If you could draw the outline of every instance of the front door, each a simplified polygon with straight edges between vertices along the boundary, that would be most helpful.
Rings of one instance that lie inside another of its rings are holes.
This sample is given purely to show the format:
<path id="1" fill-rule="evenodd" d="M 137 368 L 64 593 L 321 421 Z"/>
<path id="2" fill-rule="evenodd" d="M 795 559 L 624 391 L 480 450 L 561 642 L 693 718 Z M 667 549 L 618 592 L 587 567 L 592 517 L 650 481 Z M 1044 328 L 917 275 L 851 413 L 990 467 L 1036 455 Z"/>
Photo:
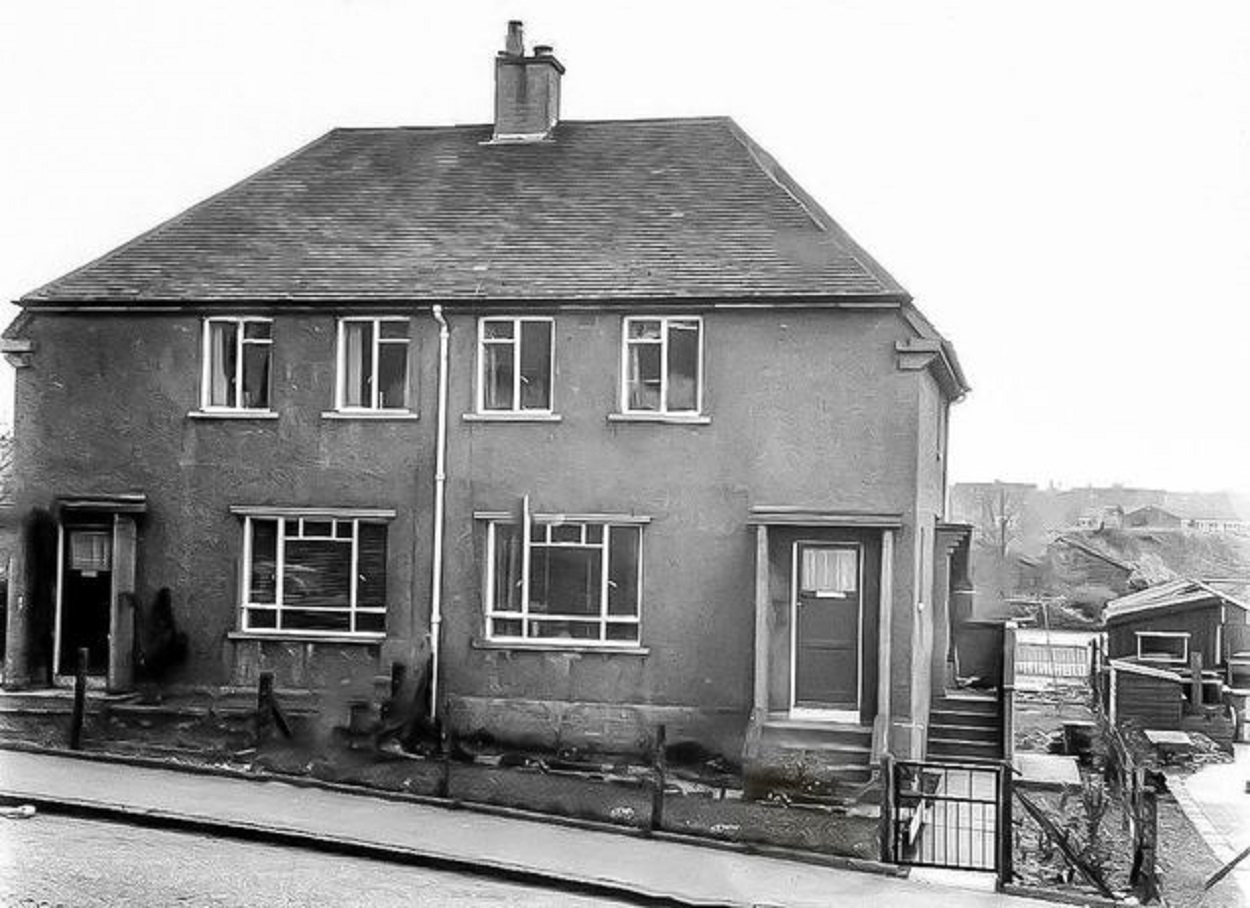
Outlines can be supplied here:
<path id="1" fill-rule="evenodd" d="M 64 546 L 62 570 L 63 584 L 60 597 L 58 667 L 58 674 L 69 675 L 76 671 L 78 648 L 88 649 L 88 674 L 105 675 L 108 669 L 112 578 L 112 530 L 105 526 L 67 526 L 64 531 Z"/>
<path id="2" fill-rule="evenodd" d="M 862 595 L 862 562 L 860 546 L 852 544 L 801 542 L 795 544 L 794 567 L 793 712 L 838 721 L 858 721 L 861 703 Z"/>

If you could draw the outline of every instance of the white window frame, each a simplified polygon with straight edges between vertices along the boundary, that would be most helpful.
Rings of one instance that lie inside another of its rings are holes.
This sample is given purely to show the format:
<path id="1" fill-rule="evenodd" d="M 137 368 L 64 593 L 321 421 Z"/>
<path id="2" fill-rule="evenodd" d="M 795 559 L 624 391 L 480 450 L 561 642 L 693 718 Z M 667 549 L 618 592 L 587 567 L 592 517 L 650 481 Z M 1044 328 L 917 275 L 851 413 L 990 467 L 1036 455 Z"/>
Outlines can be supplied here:
<path id="1" fill-rule="evenodd" d="M 492 315 L 479 317 L 477 341 L 477 385 L 475 407 L 476 414 L 484 416 L 496 416 L 502 414 L 511 414 L 537 416 L 549 416 L 554 414 L 555 356 L 556 337 L 554 316 L 524 316 Z M 548 375 L 549 391 L 547 408 L 523 408 L 521 402 L 521 326 L 526 323 L 547 323 L 550 333 Z M 512 407 L 507 409 L 489 409 L 485 408 L 486 364 L 485 350 L 488 345 L 493 346 L 511 345 L 513 349 L 513 372 Z M 487 323 L 512 323 L 513 337 L 509 339 L 486 339 L 485 332 Z"/>
<path id="2" fill-rule="evenodd" d="M 697 417 L 704 413 L 704 319 L 698 315 L 647 315 L 643 316 L 625 316 L 622 323 L 620 377 L 620 413 L 631 416 L 650 416 Z M 669 324 L 675 321 L 695 322 L 698 326 L 698 353 L 696 370 L 696 409 L 670 410 L 668 404 L 669 374 L 668 364 Z M 632 409 L 629 405 L 629 354 L 631 345 L 659 345 L 661 370 L 660 407 L 656 409 Z M 661 327 L 659 340 L 631 340 L 629 333 L 630 325 L 636 322 L 658 322 Z"/>
<path id="3" fill-rule="evenodd" d="M 345 316 L 337 319 L 336 338 L 336 360 L 335 411 L 342 413 L 361 413 L 407 414 L 412 412 L 411 401 L 411 319 L 406 316 Z M 369 406 L 345 405 L 346 382 L 346 346 L 345 342 L 346 326 L 350 322 L 372 324 L 372 350 L 371 401 Z M 382 345 L 404 345 L 405 351 L 404 403 L 402 407 L 380 407 L 380 392 L 378 378 L 380 360 L 379 353 Z M 406 323 L 410 333 L 404 338 L 381 338 L 381 323 Z"/>
<path id="4" fill-rule="evenodd" d="M 388 518 L 350 512 L 281 510 L 269 512 L 259 509 L 233 509 L 243 515 L 243 540 L 241 561 L 238 628 L 245 634 L 278 637 L 349 637 L 370 640 L 384 639 L 389 602 L 381 607 L 358 607 L 360 525 L 367 523 L 387 527 L 388 561 L 390 544 Z M 287 605 L 283 602 L 287 524 L 290 520 L 297 521 L 297 541 L 325 541 L 351 546 L 351 584 L 348 607 Z M 254 567 L 252 557 L 254 524 L 258 521 L 276 521 L 274 603 L 255 603 L 250 600 Z M 283 628 L 283 611 L 316 611 L 349 613 L 348 630 Z M 383 631 L 357 630 L 357 617 L 361 614 L 379 614 L 383 616 Z M 253 611 L 276 612 L 275 627 L 252 627 L 249 620 Z M 330 531 L 328 536 L 308 535 L 304 530 L 305 522 L 330 523 Z M 351 538 L 337 536 L 339 523 L 351 524 Z M 389 576 L 386 597 L 390 598 Z"/>
<path id="5" fill-rule="evenodd" d="M 1188 664 L 1191 634 L 1187 632 L 1157 631 L 1135 631 L 1137 659 L 1147 662 L 1162 662 L 1181 665 Z M 1180 639 L 1184 644 L 1181 658 L 1153 655 L 1143 655 L 1142 644 L 1144 638 L 1163 638 Z"/>
<path id="6" fill-rule="evenodd" d="M 543 542 L 537 544 L 527 537 L 522 559 L 520 609 L 513 611 L 495 608 L 497 528 L 502 525 L 516 526 L 511 519 L 492 519 L 487 523 L 486 554 L 484 586 L 485 639 L 494 642 L 582 647 L 641 647 L 641 620 L 643 605 L 643 529 L 645 520 L 626 521 L 568 517 L 560 520 L 535 520 L 531 532 L 543 533 Z M 537 545 L 546 548 L 599 548 L 601 553 L 600 580 L 600 610 L 598 616 L 533 613 L 529 611 L 532 551 Z M 638 540 L 635 613 L 631 616 L 609 614 L 610 553 L 610 533 L 616 530 L 626 530 L 637 533 Z M 598 638 L 568 638 L 529 636 L 531 621 L 559 621 L 599 625 Z M 551 529 L 570 526 L 581 526 L 580 542 L 550 542 Z M 521 623 L 521 635 L 504 635 L 494 633 L 494 619 L 515 620 Z M 625 640 L 607 638 L 608 625 L 628 625 L 638 629 L 634 639 Z M 587 542 L 589 526 L 601 527 L 600 543 Z"/>
<path id="7" fill-rule="evenodd" d="M 273 319 L 269 317 L 253 316 L 208 316 L 203 319 L 202 330 L 202 354 L 200 408 L 202 412 L 216 413 L 273 413 Z M 235 402 L 231 405 L 215 405 L 211 403 L 212 359 L 211 326 L 215 323 L 231 323 L 236 325 L 235 352 Z M 267 407 L 244 407 L 239 404 L 242 399 L 244 354 L 246 345 L 261 345 L 269 347 L 268 393 L 269 403 Z M 271 325 L 269 338 L 246 338 L 246 326 L 250 323 L 262 323 Z"/>

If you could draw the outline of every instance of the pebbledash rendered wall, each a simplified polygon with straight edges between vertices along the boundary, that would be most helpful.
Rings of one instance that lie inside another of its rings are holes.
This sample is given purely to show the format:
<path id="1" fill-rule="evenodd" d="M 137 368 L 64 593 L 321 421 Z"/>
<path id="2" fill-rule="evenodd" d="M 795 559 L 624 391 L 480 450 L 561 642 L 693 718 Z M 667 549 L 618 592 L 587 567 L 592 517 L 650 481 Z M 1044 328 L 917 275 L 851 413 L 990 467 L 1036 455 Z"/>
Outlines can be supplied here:
<path id="1" fill-rule="evenodd" d="M 917 699 L 914 680 L 926 676 L 923 626 L 914 623 L 916 595 L 933 569 L 918 562 L 917 517 L 931 525 L 943 497 L 941 473 L 930 468 L 940 394 L 929 372 L 899 370 L 895 344 L 915 335 L 896 310 L 784 308 L 692 309 L 686 304 L 651 311 L 702 314 L 706 426 L 612 421 L 619 408 L 621 315 L 612 309 L 556 310 L 553 403 L 560 422 L 479 422 L 462 418 L 473 411 L 477 310 L 451 309 L 442 690 L 457 726 L 530 741 L 622 747 L 641 743 L 657 720 L 730 750 L 741 740 L 751 703 L 754 612 L 754 535 L 746 520 L 752 505 L 782 505 L 903 515 L 893 563 L 892 696 L 896 725 L 927 714 L 928 689 Z M 279 686 L 306 686 L 346 696 L 370 691 L 393 659 L 416 664 L 428 656 L 438 339 L 429 306 L 412 307 L 412 397 L 420 418 L 414 421 L 332 419 L 336 311 L 275 312 L 272 404 L 278 419 L 202 419 L 188 415 L 198 408 L 202 310 L 156 314 L 37 314 L 22 333 L 36 344 L 30 367 L 17 372 L 16 452 L 22 509 L 51 506 L 58 495 L 144 491 L 150 506 L 139 526 L 137 593 L 141 600 L 167 585 L 192 651 L 172 684 L 251 684 L 262 668 L 277 670 Z M 540 513 L 634 513 L 651 518 L 644 531 L 640 653 L 495 649 L 484 640 L 482 569 L 485 528 L 474 512 L 510 510 L 524 493 Z M 388 535 L 388 639 L 383 645 L 236 640 L 241 527 L 232 505 L 387 507 L 397 510 Z M 349 314 L 396 314 L 397 308 L 351 306 Z"/>

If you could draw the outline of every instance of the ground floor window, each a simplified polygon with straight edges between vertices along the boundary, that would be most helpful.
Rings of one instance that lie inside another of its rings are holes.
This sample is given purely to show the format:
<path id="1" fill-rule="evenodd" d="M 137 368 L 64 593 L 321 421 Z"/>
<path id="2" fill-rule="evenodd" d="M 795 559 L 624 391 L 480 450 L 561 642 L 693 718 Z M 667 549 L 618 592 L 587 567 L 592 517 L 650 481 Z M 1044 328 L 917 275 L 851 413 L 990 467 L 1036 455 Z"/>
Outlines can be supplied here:
<path id="1" fill-rule="evenodd" d="M 250 514 L 244 518 L 244 562 L 245 566 L 242 629 L 264 633 L 339 634 L 374 635 L 385 632 L 387 523 L 359 517 L 326 516 L 321 513 L 298 516 Z"/>
<path id="2" fill-rule="evenodd" d="M 1154 661 L 1184 664 L 1188 662 L 1190 633 L 1186 632 L 1142 631 L 1136 633 L 1138 658 L 1147 661 Z"/>
<path id="3" fill-rule="evenodd" d="M 548 522 L 538 521 L 527 535 L 520 523 L 493 520 L 488 524 L 486 593 L 487 637 L 494 640 L 560 641 L 584 643 L 638 643 L 641 575 L 641 525 L 594 521 L 570 521 Z"/>

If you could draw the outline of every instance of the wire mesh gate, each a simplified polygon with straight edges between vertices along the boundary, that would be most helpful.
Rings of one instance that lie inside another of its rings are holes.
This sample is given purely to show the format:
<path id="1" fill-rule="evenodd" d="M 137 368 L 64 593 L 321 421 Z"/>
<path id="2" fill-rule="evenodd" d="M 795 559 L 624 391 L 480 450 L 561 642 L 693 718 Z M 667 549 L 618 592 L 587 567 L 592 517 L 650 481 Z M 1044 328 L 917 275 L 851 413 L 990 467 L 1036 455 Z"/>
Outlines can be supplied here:
<path id="1" fill-rule="evenodd" d="M 1000 764 L 944 763 L 888 760 L 889 789 L 883 820 L 883 842 L 887 858 L 899 864 L 996 872 L 1003 878 L 1010 860 L 1010 836 L 1007 766 Z"/>

